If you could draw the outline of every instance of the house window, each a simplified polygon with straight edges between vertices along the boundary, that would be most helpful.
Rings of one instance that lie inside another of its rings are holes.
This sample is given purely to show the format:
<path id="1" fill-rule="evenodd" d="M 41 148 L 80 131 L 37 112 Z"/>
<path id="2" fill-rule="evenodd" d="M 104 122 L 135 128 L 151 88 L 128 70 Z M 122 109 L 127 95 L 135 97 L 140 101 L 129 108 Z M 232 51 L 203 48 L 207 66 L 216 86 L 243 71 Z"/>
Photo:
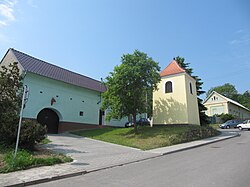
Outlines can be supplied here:
<path id="1" fill-rule="evenodd" d="M 173 82 L 169 81 L 165 83 L 165 93 L 172 93 L 173 92 L 172 87 L 172 83 Z"/>
<path id="2" fill-rule="evenodd" d="M 80 111 L 79 114 L 81 116 L 83 116 L 84 112 L 82 111 Z"/>
<path id="3" fill-rule="evenodd" d="M 192 86 L 191 82 L 189 86 L 190 86 L 190 93 L 193 94 Z"/>

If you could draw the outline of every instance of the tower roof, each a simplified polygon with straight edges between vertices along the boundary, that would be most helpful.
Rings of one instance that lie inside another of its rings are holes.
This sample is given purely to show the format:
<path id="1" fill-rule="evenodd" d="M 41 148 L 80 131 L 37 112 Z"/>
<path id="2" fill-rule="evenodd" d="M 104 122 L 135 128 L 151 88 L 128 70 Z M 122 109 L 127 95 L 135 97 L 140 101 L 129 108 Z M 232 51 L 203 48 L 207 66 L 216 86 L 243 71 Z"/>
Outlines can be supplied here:
<path id="1" fill-rule="evenodd" d="M 179 66 L 179 64 L 174 60 L 162 71 L 161 71 L 160 75 L 161 77 L 171 75 L 185 72 L 185 70 Z"/>

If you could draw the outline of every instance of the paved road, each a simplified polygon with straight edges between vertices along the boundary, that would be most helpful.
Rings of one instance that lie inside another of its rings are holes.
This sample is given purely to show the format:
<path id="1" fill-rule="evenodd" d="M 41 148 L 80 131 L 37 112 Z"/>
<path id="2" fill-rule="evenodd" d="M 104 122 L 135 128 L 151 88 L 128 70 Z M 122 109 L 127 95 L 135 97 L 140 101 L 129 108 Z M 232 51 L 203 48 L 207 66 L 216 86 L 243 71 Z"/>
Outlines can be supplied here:
<path id="1" fill-rule="evenodd" d="M 250 131 L 243 131 L 239 137 L 188 150 L 140 162 L 117 167 L 94 172 L 80 176 L 51 182 L 38 185 L 37 186 L 94 186 L 125 186 L 148 186 L 189 187 L 235 187 L 235 186 L 246 187 L 250 187 Z"/>

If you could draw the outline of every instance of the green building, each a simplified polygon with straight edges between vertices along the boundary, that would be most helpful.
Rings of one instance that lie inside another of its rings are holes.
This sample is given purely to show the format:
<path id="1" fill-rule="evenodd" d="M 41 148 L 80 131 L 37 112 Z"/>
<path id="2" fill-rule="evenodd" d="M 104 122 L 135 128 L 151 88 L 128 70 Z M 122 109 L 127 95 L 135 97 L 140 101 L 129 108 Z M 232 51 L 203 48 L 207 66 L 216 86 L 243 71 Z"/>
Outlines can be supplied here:
<path id="1" fill-rule="evenodd" d="M 73 72 L 54 65 L 41 60 L 11 48 L 10 48 L 1 61 L 0 66 L 8 66 L 9 63 L 18 62 L 18 64 L 20 71 L 24 77 L 23 83 L 29 87 L 29 98 L 24 110 L 23 118 L 36 120 L 42 124 L 47 125 L 49 133 L 58 133 L 67 131 L 97 127 L 102 125 L 117 126 L 124 126 L 126 120 L 117 120 L 105 121 L 105 111 L 100 111 L 101 103 L 101 93 L 106 91 L 105 86 L 99 81 L 93 79 Z"/>

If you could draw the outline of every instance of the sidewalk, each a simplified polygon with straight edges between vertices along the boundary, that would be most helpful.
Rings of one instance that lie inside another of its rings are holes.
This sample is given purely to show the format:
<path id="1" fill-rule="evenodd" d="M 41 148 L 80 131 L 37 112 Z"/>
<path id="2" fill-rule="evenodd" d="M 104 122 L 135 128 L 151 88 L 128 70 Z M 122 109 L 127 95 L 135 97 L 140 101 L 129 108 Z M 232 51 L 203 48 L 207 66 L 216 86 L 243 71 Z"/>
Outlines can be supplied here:
<path id="1" fill-rule="evenodd" d="M 138 149 L 132 148 L 90 139 L 68 134 L 50 135 L 49 139 L 53 142 L 47 145 L 48 148 L 58 152 L 66 154 L 74 159 L 73 163 L 69 163 L 51 166 L 47 166 L 9 173 L 7 174 L 0 174 L 0 186 L 22 186 L 57 180 L 63 178 L 81 175 L 86 173 L 127 164 L 141 161 L 184 150 L 231 138 L 235 137 L 239 135 L 237 132 L 223 132 L 220 136 L 192 142 L 166 147 L 146 151 L 142 151 Z"/>

